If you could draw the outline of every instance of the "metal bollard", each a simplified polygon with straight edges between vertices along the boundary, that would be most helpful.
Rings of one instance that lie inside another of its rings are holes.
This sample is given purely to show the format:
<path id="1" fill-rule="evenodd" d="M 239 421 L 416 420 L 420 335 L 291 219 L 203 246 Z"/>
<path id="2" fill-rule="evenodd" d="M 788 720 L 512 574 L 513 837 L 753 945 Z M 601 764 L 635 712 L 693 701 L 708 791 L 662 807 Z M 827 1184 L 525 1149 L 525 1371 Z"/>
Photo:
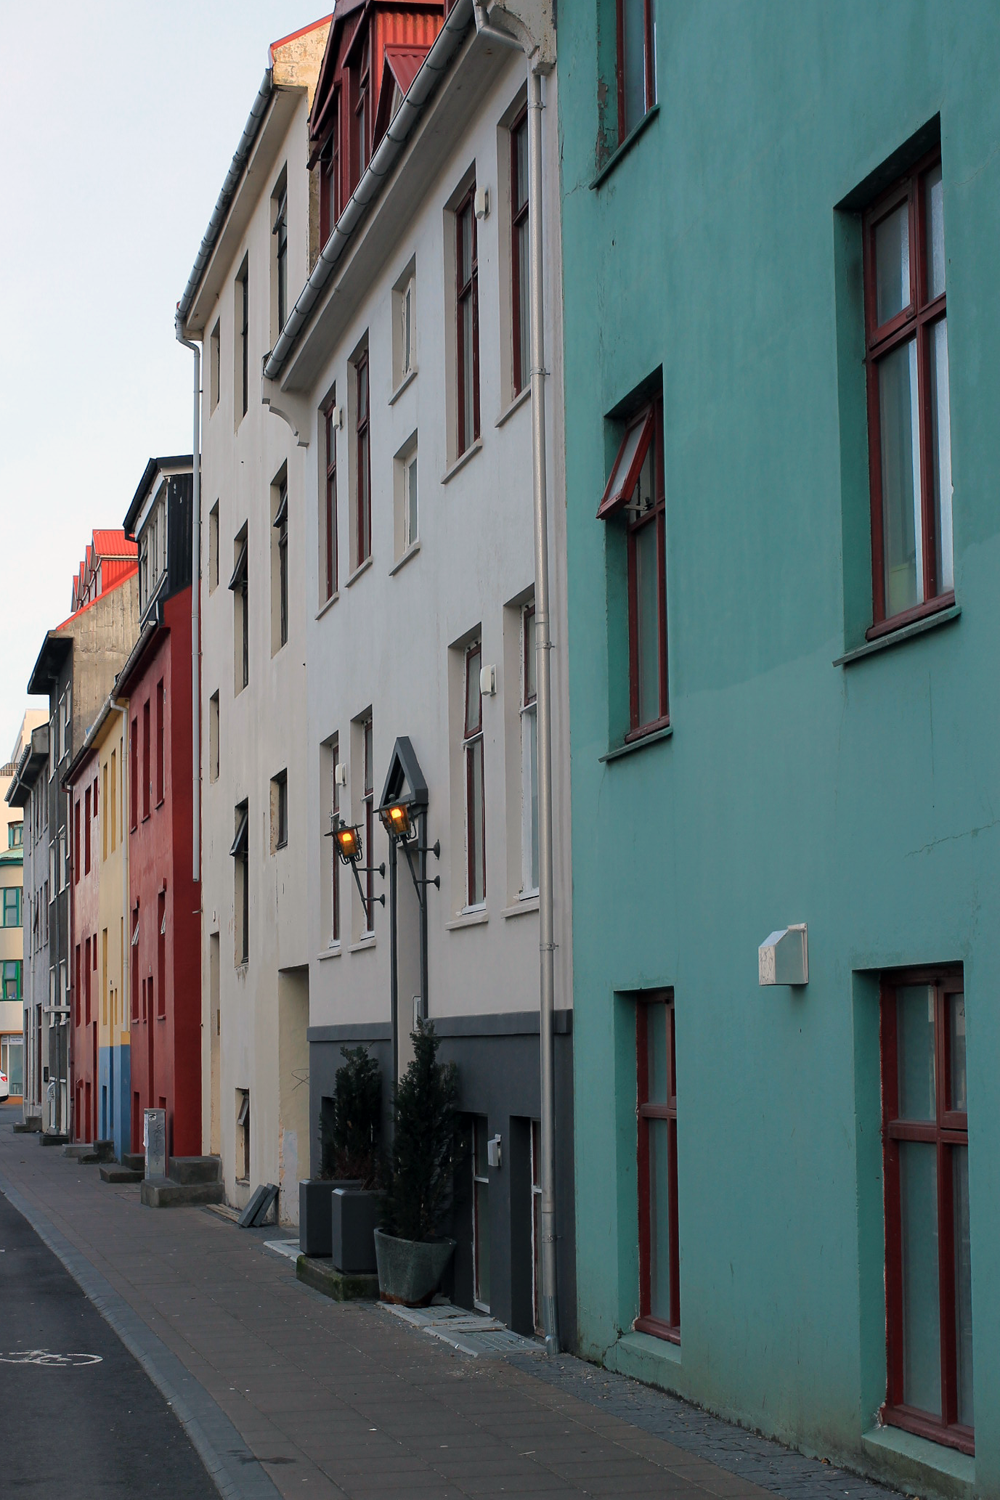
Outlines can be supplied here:
<path id="1" fill-rule="evenodd" d="M 167 1161 L 166 1154 L 166 1110 L 157 1108 L 144 1110 L 143 1138 L 145 1153 L 145 1178 L 162 1178 L 166 1176 Z"/>

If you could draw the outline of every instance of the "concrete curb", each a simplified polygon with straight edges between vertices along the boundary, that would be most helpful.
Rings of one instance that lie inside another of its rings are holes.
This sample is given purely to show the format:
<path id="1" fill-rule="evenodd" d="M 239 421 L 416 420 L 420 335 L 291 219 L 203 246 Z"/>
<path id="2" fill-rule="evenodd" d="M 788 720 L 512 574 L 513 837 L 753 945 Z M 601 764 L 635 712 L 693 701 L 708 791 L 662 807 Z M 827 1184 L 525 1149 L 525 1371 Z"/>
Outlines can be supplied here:
<path id="1" fill-rule="evenodd" d="M 56 1256 L 169 1403 L 224 1500 L 280 1500 L 280 1493 L 240 1434 L 216 1402 L 100 1272 L 52 1224 L 45 1214 L 0 1176 L 0 1190 Z"/>

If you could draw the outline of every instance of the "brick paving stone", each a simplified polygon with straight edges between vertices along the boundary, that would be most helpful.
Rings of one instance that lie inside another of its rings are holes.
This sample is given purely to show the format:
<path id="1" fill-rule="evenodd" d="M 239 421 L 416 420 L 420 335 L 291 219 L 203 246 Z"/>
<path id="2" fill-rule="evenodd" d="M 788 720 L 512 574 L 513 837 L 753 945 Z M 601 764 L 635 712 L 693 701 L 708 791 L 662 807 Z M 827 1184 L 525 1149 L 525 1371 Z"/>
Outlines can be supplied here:
<path id="1" fill-rule="evenodd" d="M 795 1500 L 898 1500 L 894 1493 L 791 1452 L 675 1399 L 568 1357 L 552 1360 L 518 1357 L 473 1360 L 370 1304 L 337 1304 L 296 1282 L 293 1263 L 262 1248 L 274 1231 L 241 1231 L 219 1216 L 200 1209 L 148 1210 L 140 1207 L 137 1190 L 116 1191 L 50 1152 L 27 1153 L 5 1123 L 0 1125 L 0 1188 L 5 1181 L 92 1267 L 188 1372 L 209 1409 L 224 1413 L 281 1496 L 323 1500 L 454 1500 L 510 1494 L 521 1500 L 659 1495 L 666 1500 L 767 1500 L 767 1492 Z"/>

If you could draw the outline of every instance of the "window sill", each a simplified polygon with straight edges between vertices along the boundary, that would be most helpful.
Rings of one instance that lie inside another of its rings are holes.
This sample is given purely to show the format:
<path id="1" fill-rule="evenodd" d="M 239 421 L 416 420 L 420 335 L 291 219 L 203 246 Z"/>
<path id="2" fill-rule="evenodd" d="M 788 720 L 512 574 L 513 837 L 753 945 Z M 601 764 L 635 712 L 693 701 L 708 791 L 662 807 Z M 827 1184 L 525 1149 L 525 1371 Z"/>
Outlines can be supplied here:
<path id="1" fill-rule="evenodd" d="M 374 949 L 376 945 L 376 937 L 374 933 L 364 935 L 356 942 L 349 946 L 348 951 L 352 953 Z"/>
<path id="2" fill-rule="evenodd" d="M 452 920 L 444 924 L 446 930 L 451 931 L 488 923 L 488 912 L 482 908 L 475 908 L 462 913 Z"/>
<path id="3" fill-rule="evenodd" d="M 956 604 L 916 620 L 893 631 L 879 636 L 874 639 L 834 660 L 833 666 L 847 666 L 876 652 L 891 648 L 928 631 L 958 618 L 961 613 L 961 606 Z"/>
<path id="4" fill-rule="evenodd" d="M 599 757 L 599 763 L 606 763 L 639 751 L 652 744 L 670 737 L 673 731 L 673 725 L 667 725 L 662 728 L 616 748 Z"/>
<path id="5" fill-rule="evenodd" d="M 389 398 L 388 404 L 392 407 L 416 377 L 418 372 L 418 367 L 414 366 L 406 373 Z"/>
<path id="6" fill-rule="evenodd" d="M 502 910 L 501 914 L 504 919 L 511 919 L 529 913 L 537 913 L 539 909 L 539 897 L 537 893 L 520 899 L 510 906 Z"/>
<path id="7" fill-rule="evenodd" d="M 447 484 L 482 448 L 482 438 L 477 438 L 473 444 L 460 455 L 441 477 L 441 484 Z"/>
<path id="8" fill-rule="evenodd" d="M 322 962 L 334 958 L 340 958 L 342 949 L 340 942 L 332 945 L 327 949 L 318 954 L 318 961 Z"/>
<path id="9" fill-rule="evenodd" d="M 345 587 L 349 588 L 373 565 L 373 555 L 369 554 L 354 570 L 346 580 Z"/>
<path id="10" fill-rule="evenodd" d="M 591 190 L 597 189 L 615 169 L 621 160 L 625 157 L 659 112 L 659 103 L 655 103 L 626 138 L 616 149 L 591 181 L 590 186 Z"/>
<path id="11" fill-rule="evenodd" d="M 333 593 L 329 598 L 322 603 L 315 616 L 317 620 L 321 618 L 335 604 L 339 598 L 339 590 Z"/>
<path id="12" fill-rule="evenodd" d="M 958 1483 L 971 1497 L 975 1483 L 976 1462 L 972 1456 L 894 1426 L 876 1426 L 862 1435 L 862 1448 L 889 1481 L 898 1485 L 901 1479 L 924 1493 L 940 1488 L 943 1475 L 950 1479 L 949 1492 Z"/>
<path id="13" fill-rule="evenodd" d="M 420 551 L 420 541 L 418 539 L 407 548 L 389 570 L 389 576 L 393 576 L 404 567 L 407 562 Z"/>
<path id="14" fill-rule="evenodd" d="M 531 396 L 531 387 L 529 382 L 513 399 L 501 413 L 494 424 L 498 428 L 502 427 L 515 412 L 529 401 Z"/>
<path id="15" fill-rule="evenodd" d="M 633 1331 L 620 1337 L 610 1350 L 606 1359 L 608 1367 L 620 1373 L 661 1388 L 672 1389 L 682 1364 L 681 1346 L 649 1334 Z"/>

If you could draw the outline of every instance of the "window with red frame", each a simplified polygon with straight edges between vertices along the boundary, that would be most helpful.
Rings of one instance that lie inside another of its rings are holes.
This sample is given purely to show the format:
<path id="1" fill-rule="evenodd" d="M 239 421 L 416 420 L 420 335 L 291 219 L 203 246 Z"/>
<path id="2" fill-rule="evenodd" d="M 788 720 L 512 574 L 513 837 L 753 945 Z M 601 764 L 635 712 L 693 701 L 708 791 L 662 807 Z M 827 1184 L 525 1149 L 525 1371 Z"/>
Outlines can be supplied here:
<path id="1" fill-rule="evenodd" d="M 655 0 L 616 0 L 617 77 L 618 139 L 621 144 L 656 103 L 655 18 Z"/>
<path id="2" fill-rule="evenodd" d="M 337 432 L 335 418 L 337 411 L 334 395 L 326 409 L 324 416 L 326 447 L 326 473 L 323 522 L 324 540 L 324 599 L 329 600 L 338 589 L 337 504 Z"/>
<path id="3" fill-rule="evenodd" d="M 134 717 L 131 722 L 131 732 L 129 744 L 129 769 L 130 785 L 129 789 L 130 811 L 130 828 L 133 832 L 137 828 L 138 814 L 138 718 Z"/>
<path id="4" fill-rule="evenodd" d="M 530 375 L 530 282 L 529 219 L 528 132 L 527 109 L 515 121 L 510 130 L 511 188 L 511 258 L 512 280 L 513 383 L 515 396 L 528 386 Z"/>
<path id="5" fill-rule="evenodd" d="M 659 399 L 642 409 L 628 422 L 598 513 L 598 518 L 623 523 L 627 556 L 627 579 L 630 725 L 627 742 L 669 725 L 668 689 L 665 542 L 665 494 L 662 443 L 662 404 Z"/>
<path id="6" fill-rule="evenodd" d="M 164 776 L 165 703 L 164 688 L 164 682 L 161 678 L 156 685 L 156 758 L 155 766 L 156 772 L 156 805 L 162 804 L 164 798 L 165 783 Z"/>
<path id="7" fill-rule="evenodd" d="M 457 309 L 458 437 L 457 456 L 461 456 L 480 436 L 477 224 L 474 211 L 475 184 L 473 184 L 455 211 L 457 264 Z"/>
<path id="8" fill-rule="evenodd" d="M 89 873 L 91 866 L 91 831 L 92 809 L 92 797 L 91 788 L 89 787 L 85 790 L 84 809 L 84 873 Z"/>
<path id="9" fill-rule="evenodd" d="M 137 902 L 132 915 L 131 956 L 131 1019 L 134 1024 L 139 1022 L 140 985 L 139 978 L 139 956 L 138 951 L 139 929 L 139 906 Z"/>
<path id="10" fill-rule="evenodd" d="M 78 883 L 80 878 L 81 864 L 80 819 L 81 815 L 79 799 L 74 799 L 73 866 L 73 873 L 74 883 Z"/>
<path id="11" fill-rule="evenodd" d="M 355 567 L 360 566 L 371 554 L 371 481 L 370 458 L 370 417 L 368 352 L 367 346 L 358 359 L 355 367 L 356 381 L 356 549 Z"/>
<path id="12" fill-rule="evenodd" d="M 364 873 L 365 885 L 366 931 L 374 931 L 374 860 L 373 839 L 375 822 L 374 813 L 374 766 L 373 743 L 373 721 L 370 713 L 362 723 L 364 789 L 363 793 L 364 855 L 367 867 Z"/>
<path id="13" fill-rule="evenodd" d="M 865 305 L 872 538 L 873 623 L 869 639 L 954 603 L 949 391 L 942 174 L 939 150 L 894 185 L 864 216 Z"/>
<path id="14" fill-rule="evenodd" d="M 463 733 L 463 752 L 466 792 L 467 907 L 483 905 L 486 895 L 484 769 L 481 680 L 482 650 L 480 641 L 475 641 L 465 651 L 465 695 Z"/>
<path id="15" fill-rule="evenodd" d="M 162 890 L 157 894 L 157 1017 L 162 1020 L 166 1014 L 166 891 Z"/>
<path id="16" fill-rule="evenodd" d="M 143 705 L 142 714 L 142 772 L 143 776 L 142 799 L 142 812 L 144 820 L 150 813 L 151 783 L 151 701 L 147 698 Z"/>
<path id="17" fill-rule="evenodd" d="M 680 1342 L 680 1296 L 677 1173 L 677 1124 L 674 1007 L 672 995 L 660 993 L 637 1003 L 637 1109 L 638 1131 L 639 1268 L 639 1313 L 635 1328 L 675 1342 Z"/>
<path id="18" fill-rule="evenodd" d="M 340 215 L 341 207 L 340 103 L 341 96 L 339 90 L 335 94 L 332 106 L 333 125 L 320 154 L 320 216 L 321 242 L 325 244 L 333 230 Z"/>
<path id="19" fill-rule="evenodd" d="M 962 973 L 923 971 L 883 978 L 881 996 L 881 1039 L 887 1307 L 887 1393 L 882 1415 L 886 1422 L 971 1454 L 974 1450 L 973 1383 L 965 1003 Z"/>
<path id="20" fill-rule="evenodd" d="M 368 165 L 370 122 L 370 60 L 369 41 L 367 34 L 363 40 L 357 75 L 355 106 L 355 143 L 354 158 L 356 165 L 356 175 L 355 182 L 360 181 Z"/>

